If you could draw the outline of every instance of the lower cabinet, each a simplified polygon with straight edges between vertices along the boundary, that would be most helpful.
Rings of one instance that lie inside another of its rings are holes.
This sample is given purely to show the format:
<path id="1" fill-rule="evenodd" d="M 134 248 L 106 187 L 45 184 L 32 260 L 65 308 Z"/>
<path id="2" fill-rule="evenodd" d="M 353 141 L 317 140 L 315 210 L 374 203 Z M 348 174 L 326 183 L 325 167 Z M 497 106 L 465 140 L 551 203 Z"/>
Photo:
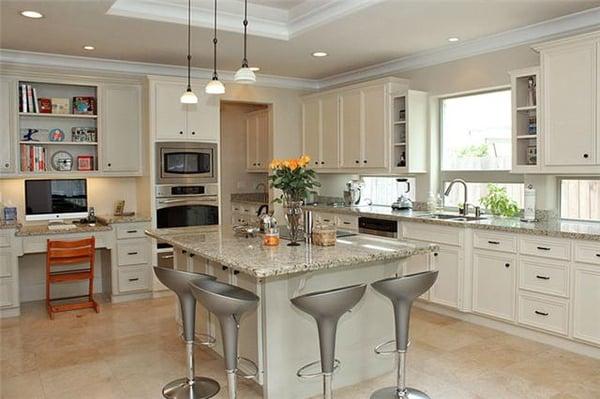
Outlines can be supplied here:
<path id="1" fill-rule="evenodd" d="M 433 254 L 433 269 L 438 270 L 438 277 L 436 282 L 431 289 L 429 298 L 431 302 L 437 303 L 455 308 L 459 307 L 460 279 L 460 266 L 462 261 L 461 248 L 441 244 L 439 250 Z"/>
<path id="2" fill-rule="evenodd" d="M 473 311 L 482 314 L 502 319 L 513 321 L 515 320 L 516 285 L 516 257 L 512 255 L 489 251 L 478 250 L 473 253 Z"/>
<path id="3" fill-rule="evenodd" d="M 598 308 L 600 304 L 600 266 L 575 264 L 574 278 L 573 303 L 573 336 L 574 338 L 600 345 L 600 320 Z"/>

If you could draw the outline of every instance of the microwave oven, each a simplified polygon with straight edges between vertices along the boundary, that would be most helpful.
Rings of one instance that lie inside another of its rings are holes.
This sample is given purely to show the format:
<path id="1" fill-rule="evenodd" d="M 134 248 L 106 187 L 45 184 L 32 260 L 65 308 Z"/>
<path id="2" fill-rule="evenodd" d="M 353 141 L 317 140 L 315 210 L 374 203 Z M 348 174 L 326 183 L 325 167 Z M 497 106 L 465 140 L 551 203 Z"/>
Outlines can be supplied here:
<path id="1" fill-rule="evenodd" d="M 184 184 L 215 183 L 218 181 L 217 170 L 218 168 L 217 157 L 218 148 L 216 143 L 161 142 L 156 143 L 156 184 Z"/>

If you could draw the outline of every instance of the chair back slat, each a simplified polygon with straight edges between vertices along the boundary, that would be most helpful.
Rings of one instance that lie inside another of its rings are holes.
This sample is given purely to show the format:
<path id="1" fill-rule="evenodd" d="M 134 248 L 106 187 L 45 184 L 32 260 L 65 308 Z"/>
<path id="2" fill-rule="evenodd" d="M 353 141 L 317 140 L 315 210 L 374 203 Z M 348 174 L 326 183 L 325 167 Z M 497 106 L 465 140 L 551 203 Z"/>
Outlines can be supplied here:
<path id="1" fill-rule="evenodd" d="M 80 247 L 82 248 L 64 249 L 48 249 L 48 255 L 52 261 L 52 263 L 58 262 L 60 260 L 66 261 L 70 258 L 82 258 L 80 257 L 89 258 L 94 248 L 92 247 Z"/>

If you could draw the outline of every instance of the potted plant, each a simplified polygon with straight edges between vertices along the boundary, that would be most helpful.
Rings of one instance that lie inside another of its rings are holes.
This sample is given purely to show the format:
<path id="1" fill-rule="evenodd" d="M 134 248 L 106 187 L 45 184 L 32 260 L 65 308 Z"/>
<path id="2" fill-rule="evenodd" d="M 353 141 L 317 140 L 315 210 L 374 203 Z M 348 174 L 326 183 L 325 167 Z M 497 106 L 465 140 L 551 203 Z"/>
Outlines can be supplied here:
<path id="1" fill-rule="evenodd" d="M 510 217 L 514 217 L 519 214 L 520 210 L 516 202 L 510 198 L 507 193 L 506 188 L 500 187 L 494 184 L 488 184 L 487 188 L 488 194 L 480 199 L 480 203 L 495 216 Z"/>
<path id="2" fill-rule="evenodd" d="M 272 173 L 269 177 L 271 188 L 279 189 L 282 193 L 280 197 L 276 198 L 273 202 L 284 204 L 285 215 L 291 239 L 290 246 L 297 246 L 300 230 L 300 221 L 302 214 L 302 201 L 315 187 L 319 187 L 320 183 L 316 179 L 316 174 L 314 170 L 307 168 L 310 159 L 307 155 L 303 155 L 297 159 L 280 160 L 274 159 L 270 164 L 270 168 Z"/>

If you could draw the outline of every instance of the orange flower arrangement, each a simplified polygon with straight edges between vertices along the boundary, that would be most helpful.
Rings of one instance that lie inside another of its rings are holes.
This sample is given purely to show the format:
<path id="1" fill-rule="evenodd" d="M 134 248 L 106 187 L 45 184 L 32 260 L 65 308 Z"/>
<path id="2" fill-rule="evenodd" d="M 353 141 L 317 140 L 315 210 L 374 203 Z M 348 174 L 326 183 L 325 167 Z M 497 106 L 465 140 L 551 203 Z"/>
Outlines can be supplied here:
<path id="1" fill-rule="evenodd" d="M 306 196 L 310 192 L 316 187 L 321 186 L 317 180 L 315 171 L 307 168 L 307 166 L 310 161 L 310 156 L 303 155 L 296 159 L 279 160 L 277 159 L 272 160 L 269 166 L 273 173 L 269 178 L 271 182 L 271 187 L 279 189 L 283 192 L 282 196 L 274 201 L 277 202 L 288 201 L 302 201 Z"/>

